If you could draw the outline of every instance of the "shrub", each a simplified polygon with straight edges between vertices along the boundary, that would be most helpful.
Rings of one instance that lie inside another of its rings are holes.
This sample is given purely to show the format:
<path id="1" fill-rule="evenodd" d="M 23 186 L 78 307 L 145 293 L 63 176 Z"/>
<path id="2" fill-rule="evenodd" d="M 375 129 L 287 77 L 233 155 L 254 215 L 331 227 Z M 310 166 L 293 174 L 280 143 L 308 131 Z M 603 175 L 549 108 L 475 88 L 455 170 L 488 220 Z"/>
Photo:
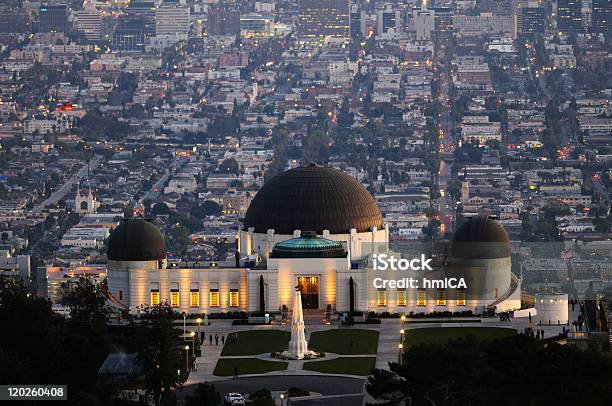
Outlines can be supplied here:
<path id="1" fill-rule="evenodd" d="M 304 389 L 294 387 L 290 387 L 288 391 L 288 395 L 290 398 L 295 397 L 310 396 L 310 392 Z"/>

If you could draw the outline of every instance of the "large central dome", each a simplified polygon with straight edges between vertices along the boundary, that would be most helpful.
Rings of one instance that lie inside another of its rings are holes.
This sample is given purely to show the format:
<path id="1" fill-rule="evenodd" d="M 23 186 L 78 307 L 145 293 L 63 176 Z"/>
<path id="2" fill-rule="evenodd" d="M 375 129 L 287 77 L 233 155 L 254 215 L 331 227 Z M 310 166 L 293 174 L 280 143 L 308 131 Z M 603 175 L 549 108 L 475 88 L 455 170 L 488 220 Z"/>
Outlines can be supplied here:
<path id="1" fill-rule="evenodd" d="M 292 234 L 294 230 L 322 232 L 327 229 L 333 234 L 344 234 L 353 228 L 360 232 L 368 231 L 373 227 L 382 228 L 383 220 L 375 200 L 359 181 L 336 169 L 314 165 L 292 169 L 276 176 L 264 185 L 256 195 L 248 209 L 244 221 L 244 229 L 254 228 L 256 233 L 264 233 L 269 229 L 274 229 L 277 234 Z"/>

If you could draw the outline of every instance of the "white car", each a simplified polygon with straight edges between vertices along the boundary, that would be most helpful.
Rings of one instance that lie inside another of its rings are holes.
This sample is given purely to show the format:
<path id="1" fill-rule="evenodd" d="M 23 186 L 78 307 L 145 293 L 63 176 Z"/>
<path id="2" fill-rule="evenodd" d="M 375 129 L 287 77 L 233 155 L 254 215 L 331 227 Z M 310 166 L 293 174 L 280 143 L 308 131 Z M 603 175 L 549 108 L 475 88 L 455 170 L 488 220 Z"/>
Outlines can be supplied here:
<path id="1" fill-rule="evenodd" d="M 229 393 L 225 395 L 224 401 L 226 405 L 244 405 L 244 400 L 243 396 L 239 393 Z"/>

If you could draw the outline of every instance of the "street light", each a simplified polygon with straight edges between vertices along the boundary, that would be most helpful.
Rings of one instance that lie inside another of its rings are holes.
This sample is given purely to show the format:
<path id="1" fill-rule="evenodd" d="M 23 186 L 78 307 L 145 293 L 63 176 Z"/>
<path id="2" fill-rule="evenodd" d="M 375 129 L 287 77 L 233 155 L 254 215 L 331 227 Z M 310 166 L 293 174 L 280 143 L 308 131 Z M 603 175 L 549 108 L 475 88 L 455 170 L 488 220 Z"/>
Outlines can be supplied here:
<path id="1" fill-rule="evenodd" d="M 399 354 L 399 362 L 400 366 L 403 366 L 403 355 L 402 357 L 403 349 L 403 344 L 399 344 L 398 346 Z"/>
<path id="2" fill-rule="evenodd" d="M 186 352 L 186 372 L 189 373 L 189 348 L 190 348 L 187 344 L 184 348 Z"/>
<path id="3" fill-rule="evenodd" d="M 187 314 L 184 312 L 182 313 L 183 319 L 183 325 L 184 333 L 183 331 L 184 335 L 188 334 L 186 332 L 186 318 Z"/>
<path id="4" fill-rule="evenodd" d="M 197 318 L 196 321 L 198 325 L 198 336 L 202 337 L 201 336 L 201 326 L 202 320 L 201 318 Z"/>
<path id="5" fill-rule="evenodd" d="M 281 402 L 281 406 L 283 406 L 284 399 L 285 395 L 281 393 L 280 396 Z"/>
<path id="6" fill-rule="evenodd" d="M 195 335 L 196 333 L 192 331 L 191 333 L 190 331 L 190 335 L 192 339 L 192 348 L 194 359 L 195 357 Z"/>
<path id="7" fill-rule="evenodd" d="M 403 346 L 405 336 L 404 333 L 405 335 L 405 330 L 402 328 L 400 331 L 401 338 L 400 342 Z"/>

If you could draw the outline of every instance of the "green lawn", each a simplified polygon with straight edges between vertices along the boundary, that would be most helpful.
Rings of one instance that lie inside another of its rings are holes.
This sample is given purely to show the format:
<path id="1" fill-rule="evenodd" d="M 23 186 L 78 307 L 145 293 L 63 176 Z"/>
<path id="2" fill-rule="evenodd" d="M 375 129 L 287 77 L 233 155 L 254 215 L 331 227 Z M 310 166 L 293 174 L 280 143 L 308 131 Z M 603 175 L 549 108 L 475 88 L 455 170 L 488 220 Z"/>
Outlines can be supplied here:
<path id="1" fill-rule="evenodd" d="M 220 358 L 214 370 L 214 375 L 219 376 L 233 376 L 235 367 L 237 367 L 239 375 L 248 374 L 259 374 L 274 371 L 278 371 L 287 369 L 288 363 L 286 362 L 280 362 L 266 361 L 253 358 Z"/>
<path id="2" fill-rule="evenodd" d="M 438 327 L 434 328 L 423 328 L 406 330 L 405 342 L 406 348 L 425 343 L 434 343 L 443 344 L 453 339 L 470 335 L 474 336 L 481 340 L 487 340 L 501 338 L 515 335 L 516 331 L 512 329 L 488 327 Z"/>
<path id="3" fill-rule="evenodd" d="M 352 329 L 332 329 L 334 330 L 319 331 L 311 333 L 309 344 L 309 348 L 317 351 L 321 351 L 347 355 L 372 354 L 376 354 L 378 343 L 378 332 L 374 330 Z"/>
<path id="4" fill-rule="evenodd" d="M 274 351 L 281 351 L 287 349 L 290 338 L 290 332 L 275 330 L 251 330 L 238 332 L 238 340 L 235 344 L 226 338 L 226 342 L 222 352 L 222 356 L 231 356 L 254 355 L 273 352 Z"/>
<path id="5" fill-rule="evenodd" d="M 375 367 L 375 357 L 341 357 L 339 358 L 327 361 L 306 362 L 303 368 L 306 370 L 316 371 L 321 373 L 338 374 L 361 375 L 369 375 L 371 370 Z"/>

